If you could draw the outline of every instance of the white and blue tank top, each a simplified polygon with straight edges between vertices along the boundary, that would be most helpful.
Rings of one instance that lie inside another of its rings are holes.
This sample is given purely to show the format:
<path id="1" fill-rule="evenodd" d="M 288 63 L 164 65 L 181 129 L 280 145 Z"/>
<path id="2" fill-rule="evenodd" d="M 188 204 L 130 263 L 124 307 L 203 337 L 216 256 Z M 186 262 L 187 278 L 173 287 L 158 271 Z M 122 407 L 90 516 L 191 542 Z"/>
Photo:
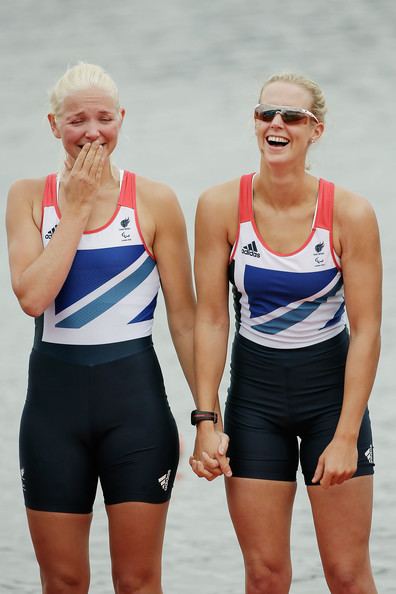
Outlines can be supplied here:
<path id="1" fill-rule="evenodd" d="M 253 201 L 253 173 L 241 177 L 239 201 L 239 231 L 230 257 L 229 276 L 233 288 L 237 330 L 240 335 L 260 345 L 275 348 L 299 348 L 318 343 L 333 337 L 342 331 L 346 326 L 343 281 L 340 260 L 334 250 L 332 236 L 334 185 L 320 178 L 316 209 L 310 236 L 300 248 L 289 254 L 280 254 L 271 249 L 263 240 L 254 220 Z"/>
<path id="2" fill-rule="evenodd" d="M 83 232 L 72 266 L 64 284 L 54 301 L 45 311 L 39 323 L 42 327 L 41 342 L 54 343 L 64 345 L 103 345 L 122 342 L 151 336 L 153 319 L 160 282 L 155 259 L 145 244 L 140 228 L 136 210 L 136 182 L 134 173 L 120 171 L 120 193 L 115 211 L 109 221 L 100 228 Z M 42 207 L 42 226 L 41 230 L 44 247 L 48 244 L 56 230 L 61 216 L 58 205 L 59 181 L 55 173 L 47 176 Z"/>

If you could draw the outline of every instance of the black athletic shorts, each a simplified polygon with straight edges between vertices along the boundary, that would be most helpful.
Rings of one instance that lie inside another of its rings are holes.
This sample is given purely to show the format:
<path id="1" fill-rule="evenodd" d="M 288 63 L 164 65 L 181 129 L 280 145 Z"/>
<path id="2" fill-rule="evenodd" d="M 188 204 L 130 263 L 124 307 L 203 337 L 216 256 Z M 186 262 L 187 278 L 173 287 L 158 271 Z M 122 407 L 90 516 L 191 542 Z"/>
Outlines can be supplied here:
<path id="1" fill-rule="evenodd" d="M 345 330 L 335 337 L 315 345 L 296 349 L 275 349 L 263 347 L 237 334 L 233 346 L 231 364 L 231 380 L 225 412 L 225 432 L 230 436 L 229 455 L 233 476 L 240 477 L 287 481 L 295 481 L 299 461 L 307 485 L 311 485 L 319 457 L 333 437 L 340 415 L 343 399 L 345 364 L 349 341 L 349 333 Z M 374 471 L 373 448 L 369 413 L 366 409 L 361 426 L 358 441 L 358 467 L 354 476 L 371 475 Z"/>
<path id="2" fill-rule="evenodd" d="M 30 359 L 27 397 L 22 416 L 20 434 L 20 462 L 22 482 L 26 507 L 36 510 L 77 513 L 91 513 L 99 477 L 106 505 L 134 501 L 154 503 L 162 503 L 170 498 L 179 458 L 179 444 L 177 428 L 169 406 L 158 361 L 151 343 L 140 352 L 112 361 L 94 365 L 79 365 L 33 350 Z"/>

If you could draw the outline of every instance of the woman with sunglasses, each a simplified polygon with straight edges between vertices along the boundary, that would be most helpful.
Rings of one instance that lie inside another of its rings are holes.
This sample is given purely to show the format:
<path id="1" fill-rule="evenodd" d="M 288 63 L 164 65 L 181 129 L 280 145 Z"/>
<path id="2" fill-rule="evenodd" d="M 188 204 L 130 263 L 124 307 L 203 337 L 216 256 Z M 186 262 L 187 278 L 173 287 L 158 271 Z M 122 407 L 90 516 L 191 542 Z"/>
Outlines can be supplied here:
<path id="1" fill-rule="evenodd" d="M 192 387 L 192 335 L 195 306 L 185 225 L 176 197 L 169 187 L 115 167 L 111 161 L 126 111 L 119 104 L 118 91 L 112 79 L 99 66 L 81 63 L 67 70 L 52 90 L 49 122 L 55 138 L 60 140 L 67 155 L 64 170 L 47 178 L 17 181 L 10 190 L 7 217 L 12 286 L 24 312 L 35 318 L 36 332 L 30 360 L 28 390 L 20 430 L 20 458 L 22 482 L 30 531 L 40 569 L 43 593 L 87 594 L 89 587 L 88 540 L 97 483 L 101 482 L 108 519 L 113 582 L 116 594 L 133 593 L 161 594 L 161 557 L 167 510 L 178 464 L 179 448 L 177 428 L 168 403 L 151 336 L 154 312 L 160 283 L 164 294 L 171 335 L 184 372 Z"/>
<path id="2" fill-rule="evenodd" d="M 368 549 L 372 507 L 373 471 L 373 448 L 367 404 L 374 380 L 380 351 L 381 263 L 378 230 L 375 215 L 365 199 L 306 172 L 306 158 L 310 145 L 319 140 L 324 130 L 325 98 L 317 84 L 295 74 L 273 75 L 264 85 L 254 112 L 255 129 L 260 156 L 260 170 L 206 191 L 199 200 L 196 222 L 196 277 L 198 300 L 195 336 L 198 410 L 192 412 L 192 422 L 198 426 L 194 453 L 189 462 L 197 475 L 211 480 L 224 473 L 229 510 L 244 557 L 247 594 L 287 594 L 291 585 L 290 533 L 297 467 L 300 462 L 308 492 L 325 576 L 331 593 L 375 594 Z M 228 302 L 228 281 L 232 284 L 237 328 L 231 355 L 231 380 L 225 412 L 225 432 L 229 437 L 228 452 L 224 446 L 221 418 L 213 412 L 225 363 L 229 325 Z"/>

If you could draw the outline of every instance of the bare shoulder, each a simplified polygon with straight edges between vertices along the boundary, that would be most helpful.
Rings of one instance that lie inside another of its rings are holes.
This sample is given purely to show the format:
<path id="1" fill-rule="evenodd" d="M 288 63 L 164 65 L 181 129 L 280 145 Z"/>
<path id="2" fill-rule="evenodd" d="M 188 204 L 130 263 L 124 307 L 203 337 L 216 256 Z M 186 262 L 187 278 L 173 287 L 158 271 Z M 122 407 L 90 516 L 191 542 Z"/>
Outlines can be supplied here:
<path id="1" fill-rule="evenodd" d="M 15 181 L 10 187 L 9 191 L 9 195 L 10 199 L 33 199 L 37 197 L 41 199 L 43 195 L 46 178 L 38 178 L 34 179 L 20 179 Z"/>
<path id="2" fill-rule="evenodd" d="M 352 222 L 358 223 L 366 220 L 375 219 L 374 209 L 368 200 L 364 197 L 348 190 L 342 187 L 337 186 L 335 189 L 334 214 L 339 225 Z"/>
<path id="3" fill-rule="evenodd" d="M 209 188 L 204 191 L 199 198 L 198 207 L 201 209 L 220 210 L 224 213 L 228 211 L 232 211 L 238 208 L 239 186 L 239 178 L 237 178 Z"/>
<path id="4" fill-rule="evenodd" d="M 15 213 L 29 212 L 33 216 L 34 220 L 39 222 L 41 217 L 41 206 L 44 190 L 46 178 L 39 178 L 35 179 L 21 179 L 14 182 L 10 187 L 8 195 L 7 214 L 7 219 Z"/>
<path id="5" fill-rule="evenodd" d="M 136 188 L 138 199 L 143 205 L 156 210 L 163 210 L 170 207 L 177 207 L 178 201 L 175 193 L 172 188 L 165 184 L 142 176 L 136 175 Z"/>
<path id="6" fill-rule="evenodd" d="M 364 197 L 341 187 L 336 187 L 335 191 L 334 212 L 334 222 L 333 226 L 334 234 L 334 244 L 337 252 L 341 255 L 345 255 L 346 250 L 357 249 L 362 249 L 362 246 L 370 243 L 379 245 L 379 235 L 377 219 L 373 208 L 369 201 Z"/>
<path id="7" fill-rule="evenodd" d="M 199 234 L 201 229 L 205 233 L 209 233 L 224 237 L 227 243 L 233 245 L 237 236 L 238 224 L 239 192 L 239 186 L 240 180 L 238 178 L 212 187 L 204 191 L 199 198 L 196 215 L 196 229 Z"/>

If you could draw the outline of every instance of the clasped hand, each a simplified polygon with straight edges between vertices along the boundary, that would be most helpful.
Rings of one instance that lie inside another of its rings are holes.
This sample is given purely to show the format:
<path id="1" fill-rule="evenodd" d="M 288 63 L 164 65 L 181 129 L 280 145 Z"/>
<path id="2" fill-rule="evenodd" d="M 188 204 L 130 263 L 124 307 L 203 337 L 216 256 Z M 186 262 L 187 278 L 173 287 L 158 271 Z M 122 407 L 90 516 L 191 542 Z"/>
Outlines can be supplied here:
<path id="1" fill-rule="evenodd" d="M 190 457 L 189 462 L 192 469 L 197 476 L 205 478 L 210 481 L 223 474 L 228 477 L 232 476 L 232 472 L 229 463 L 229 459 L 226 455 L 230 438 L 225 433 L 211 429 L 206 429 L 202 430 L 198 427 L 193 456 Z"/>

